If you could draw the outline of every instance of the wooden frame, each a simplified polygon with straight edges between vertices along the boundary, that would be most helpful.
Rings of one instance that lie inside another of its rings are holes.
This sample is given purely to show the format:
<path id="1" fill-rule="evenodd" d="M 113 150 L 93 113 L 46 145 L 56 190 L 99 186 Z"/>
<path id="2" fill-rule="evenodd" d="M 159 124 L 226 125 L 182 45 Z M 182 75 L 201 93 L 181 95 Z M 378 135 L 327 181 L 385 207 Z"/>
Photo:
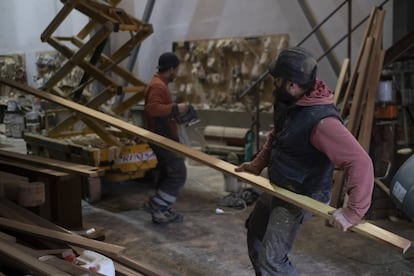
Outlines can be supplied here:
<path id="1" fill-rule="evenodd" d="M 67 98 L 71 97 L 72 92 L 65 94 L 57 85 L 59 81 L 70 73 L 76 65 L 84 70 L 83 80 L 87 83 L 94 79 L 106 87 L 97 95 L 86 104 L 92 108 L 97 108 L 119 93 L 136 93 L 113 109 L 115 114 L 120 114 L 144 98 L 146 84 L 118 64 L 130 55 L 131 50 L 140 43 L 153 32 L 152 25 L 142 22 L 116 6 L 121 1 L 113 1 L 109 4 L 98 1 L 87 0 L 83 1 L 75 0 L 66 0 L 62 8 L 41 35 L 41 40 L 48 43 L 67 58 L 67 62 L 45 83 L 42 89 Z M 49 132 L 48 137 L 57 137 L 59 133 L 69 128 L 80 119 L 110 145 L 121 146 L 118 141 L 96 123 L 93 119 L 89 119 L 73 114 Z M 74 9 L 90 18 L 90 20 L 76 36 L 53 36 L 54 33 Z M 110 38 L 112 32 L 127 31 L 131 37 L 108 57 L 98 51 L 103 43 Z M 126 87 L 106 73 L 114 73 L 131 85 Z M 68 42 L 77 49 L 67 46 Z M 80 86 L 86 84 L 81 82 Z"/>

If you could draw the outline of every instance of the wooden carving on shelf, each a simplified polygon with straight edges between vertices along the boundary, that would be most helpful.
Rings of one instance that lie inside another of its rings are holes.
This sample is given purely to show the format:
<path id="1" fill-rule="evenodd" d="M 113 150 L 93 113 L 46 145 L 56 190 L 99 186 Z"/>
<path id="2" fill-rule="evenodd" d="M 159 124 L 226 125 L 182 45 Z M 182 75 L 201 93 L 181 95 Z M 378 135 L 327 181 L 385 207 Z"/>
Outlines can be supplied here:
<path id="1" fill-rule="evenodd" d="M 179 57 L 182 63 L 179 69 L 175 83 L 175 89 L 178 97 L 193 104 L 198 105 L 199 109 L 207 108 L 210 109 L 226 109 L 234 107 L 237 103 L 237 95 L 239 94 L 269 68 L 269 65 L 273 62 L 280 51 L 288 46 L 290 37 L 286 34 L 278 34 L 276 35 L 265 35 L 259 36 L 196 40 L 181 41 L 173 43 L 173 48 L 175 52 Z M 261 103 L 271 107 L 273 84 L 270 78 L 264 80 L 257 88 L 256 92 L 260 93 Z"/>

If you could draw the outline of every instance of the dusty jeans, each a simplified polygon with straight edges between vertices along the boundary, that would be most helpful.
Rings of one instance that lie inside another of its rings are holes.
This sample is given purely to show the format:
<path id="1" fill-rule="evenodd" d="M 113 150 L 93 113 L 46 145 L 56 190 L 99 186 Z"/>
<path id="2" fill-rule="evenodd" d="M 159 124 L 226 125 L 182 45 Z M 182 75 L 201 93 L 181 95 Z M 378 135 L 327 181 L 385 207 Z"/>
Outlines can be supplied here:
<path id="1" fill-rule="evenodd" d="M 246 224 L 247 230 L 247 239 L 249 256 L 257 275 L 265 276 L 268 275 L 298 275 L 296 270 L 288 258 L 288 254 L 292 247 L 295 238 L 303 222 L 311 217 L 312 214 L 300 208 L 264 193 L 259 199 Z"/>
<path id="2" fill-rule="evenodd" d="M 171 151 L 155 145 L 151 145 L 157 157 L 158 161 L 157 169 L 159 173 L 158 184 L 159 185 L 158 189 L 164 193 L 169 195 L 174 202 L 177 196 L 178 196 L 181 189 L 184 185 L 187 177 L 187 172 L 184 158 Z"/>

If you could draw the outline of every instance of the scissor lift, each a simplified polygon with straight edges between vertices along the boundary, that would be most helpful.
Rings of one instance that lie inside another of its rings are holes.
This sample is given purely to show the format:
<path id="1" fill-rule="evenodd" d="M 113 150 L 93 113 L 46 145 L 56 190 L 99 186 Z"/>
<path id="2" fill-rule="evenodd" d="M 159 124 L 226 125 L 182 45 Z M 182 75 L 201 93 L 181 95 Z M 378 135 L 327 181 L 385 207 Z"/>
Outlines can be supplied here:
<path id="1" fill-rule="evenodd" d="M 115 117 L 121 116 L 125 111 L 140 101 L 144 99 L 146 84 L 120 65 L 130 54 L 132 50 L 153 32 L 152 25 L 143 22 L 133 17 L 117 6 L 121 0 L 105 2 L 97 0 L 62 0 L 63 6 L 41 35 L 41 40 L 49 44 L 67 59 L 39 89 L 51 93 L 55 96 L 69 99 L 96 110 L 105 108 L 105 112 Z M 146 171 L 155 167 L 157 161 L 150 147 L 146 142 L 126 134 L 114 128 L 110 129 L 93 119 L 78 113 L 69 109 L 69 115 L 52 128 L 44 135 L 25 133 L 24 137 L 29 151 L 34 154 L 67 161 L 98 166 L 105 168 L 105 180 L 118 181 L 143 177 Z M 76 35 L 66 36 L 56 36 L 55 33 L 65 20 L 73 11 L 77 11 L 88 17 L 89 21 Z M 81 79 L 74 89 L 63 89 L 58 84 L 76 68 L 80 68 L 83 74 Z M 99 199 L 101 194 L 101 183 L 95 179 L 89 179 L 86 191 L 87 197 L 91 202 Z M 116 32 L 118 40 L 126 36 L 125 42 L 116 49 L 112 49 L 112 53 L 108 55 L 104 54 L 105 45 Z M 126 96 L 115 107 L 113 103 L 108 109 L 108 104 L 115 96 L 121 94 Z M 88 96 L 83 92 L 94 84 L 93 96 Z M 96 87 L 103 87 L 100 91 L 96 91 Z"/>

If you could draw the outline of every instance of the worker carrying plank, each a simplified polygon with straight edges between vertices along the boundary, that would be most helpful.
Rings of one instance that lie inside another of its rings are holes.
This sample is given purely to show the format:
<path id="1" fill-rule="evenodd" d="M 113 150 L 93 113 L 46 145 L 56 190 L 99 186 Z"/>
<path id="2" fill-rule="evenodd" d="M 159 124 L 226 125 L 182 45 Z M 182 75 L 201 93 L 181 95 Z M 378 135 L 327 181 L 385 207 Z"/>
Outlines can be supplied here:
<path id="1" fill-rule="evenodd" d="M 369 209 L 374 181 L 373 165 L 370 157 L 344 125 L 333 102 L 333 94 L 322 80 L 317 79 L 317 61 L 306 49 L 296 47 L 283 50 L 270 68 L 270 73 L 274 80 L 274 126 L 261 150 L 252 161 L 242 164 L 236 168 L 236 172 L 249 172 L 257 175 L 268 166 L 268 176 L 271 182 L 296 193 L 303 194 L 328 205 L 331 195 L 334 166 L 343 169 L 348 179 L 347 189 L 349 200 L 346 207 L 337 209 L 330 218 L 330 224 L 343 231 L 357 224 Z M 301 225 L 311 217 L 311 213 L 267 193 L 262 193 L 246 223 L 249 256 L 257 275 L 299 275 L 287 256 Z"/>
<path id="2" fill-rule="evenodd" d="M 167 52 L 160 55 L 158 63 L 158 71 L 149 83 L 146 91 L 145 102 L 145 113 L 147 121 L 147 126 L 149 130 L 179 143 L 179 137 L 177 123 L 187 123 L 176 119 L 184 116 L 190 110 L 189 105 L 182 103 L 175 103 L 167 85 L 174 80 L 176 76 L 180 62 L 178 58 L 174 53 Z M 157 166 L 158 174 L 158 189 L 154 196 L 152 196 L 148 203 L 147 210 L 152 214 L 152 221 L 156 224 L 160 224 L 164 225 L 174 222 L 183 222 L 183 217 L 181 214 L 174 212 L 171 207 L 176 201 L 180 191 L 185 183 L 187 174 L 184 157 L 181 156 L 156 144 L 150 144 L 157 157 L 158 162 Z"/>

